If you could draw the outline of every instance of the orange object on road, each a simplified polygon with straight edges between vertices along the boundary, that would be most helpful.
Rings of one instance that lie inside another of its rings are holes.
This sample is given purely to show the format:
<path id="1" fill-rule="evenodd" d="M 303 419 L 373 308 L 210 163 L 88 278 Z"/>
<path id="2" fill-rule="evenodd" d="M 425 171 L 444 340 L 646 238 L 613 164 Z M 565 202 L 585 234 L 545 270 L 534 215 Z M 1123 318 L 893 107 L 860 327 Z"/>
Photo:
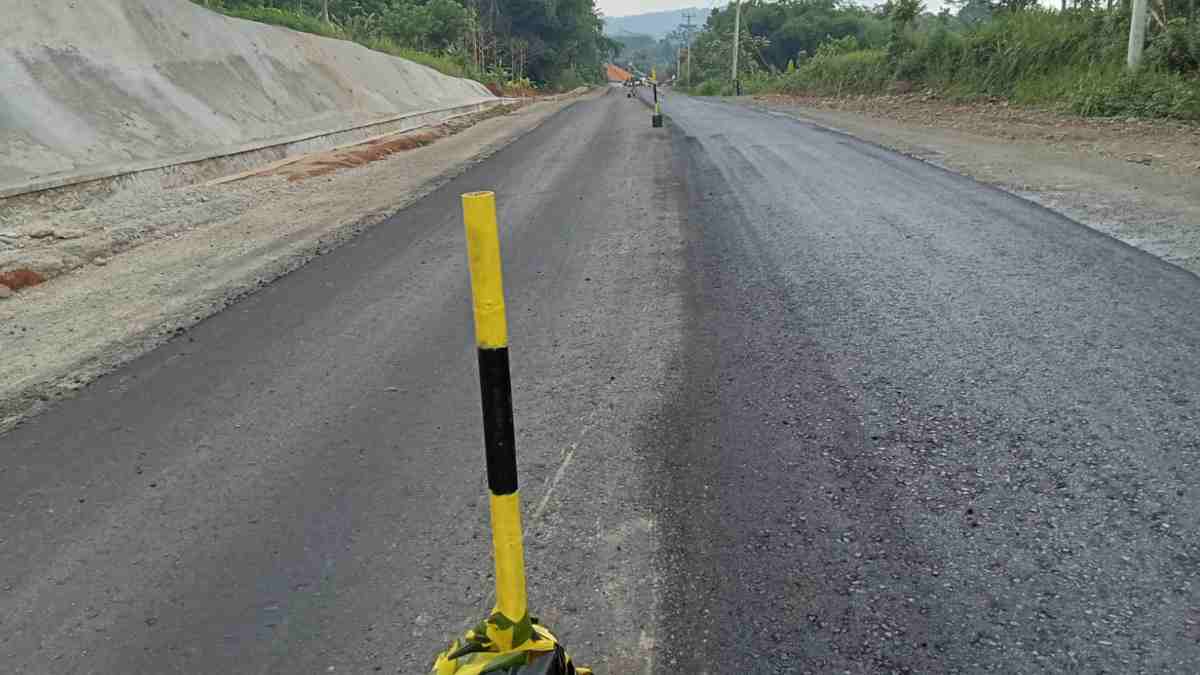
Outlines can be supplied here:
<path id="1" fill-rule="evenodd" d="M 607 78 L 609 82 L 624 82 L 632 79 L 633 77 L 631 73 L 613 64 L 606 64 Z"/>

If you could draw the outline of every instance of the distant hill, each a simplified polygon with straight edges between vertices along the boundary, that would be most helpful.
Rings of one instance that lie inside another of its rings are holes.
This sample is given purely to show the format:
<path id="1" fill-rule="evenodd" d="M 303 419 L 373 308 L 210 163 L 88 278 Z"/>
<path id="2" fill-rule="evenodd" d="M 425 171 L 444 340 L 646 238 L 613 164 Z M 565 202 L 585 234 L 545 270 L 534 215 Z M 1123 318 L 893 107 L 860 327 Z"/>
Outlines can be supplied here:
<path id="1" fill-rule="evenodd" d="M 655 12 L 621 17 L 605 17 L 605 33 L 611 36 L 634 34 L 649 35 L 660 39 L 680 25 L 685 23 L 684 13 L 689 11 L 693 13 L 692 21 L 694 25 L 703 25 L 708 16 L 709 11 L 699 8 Z"/>

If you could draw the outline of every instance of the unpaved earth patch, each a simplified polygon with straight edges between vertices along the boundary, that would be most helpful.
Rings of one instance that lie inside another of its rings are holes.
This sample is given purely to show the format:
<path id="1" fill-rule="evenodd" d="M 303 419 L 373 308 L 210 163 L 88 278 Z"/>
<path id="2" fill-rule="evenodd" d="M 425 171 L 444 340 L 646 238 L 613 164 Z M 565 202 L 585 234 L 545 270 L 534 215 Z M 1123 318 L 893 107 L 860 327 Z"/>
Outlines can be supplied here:
<path id="1" fill-rule="evenodd" d="M 1010 191 L 1200 275 L 1200 126 L 1171 121 L 1127 119 L 1086 119 L 1051 111 L 1023 108 L 998 102 L 955 103 L 924 95 L 841 98 L 773 96 L 742 97 L 737 103 L 816 122 Z"/>
<path id="2" fill-rule="evenodd" d="M 97 195 L 87 190 L 59 194 L 47 192 L 0 201 L 0 283 L 15 291 L 92 264 L 103 266 L 113 256 L 146 243 L 241 214 L 258 203 L 259 194 L 253 190 L 231 190 L 216 194 L 202 189 L 183 188 L 153 194 L 131 191 Z M 460 132 L 488 118 L 513 112 L 520 104 L 499 105 L 477 113 L 456 116 L 440 123 L 405 132 L 394 132 L 318 152 L 295 156 L 211 181 L 212 186 L 254 178 L 282 175 L 296 181 L 363 165 L 431 143 Z"/>
<path id="3" fill-rule="evenodd" d="M 149 195 L 117 197 L 95 206 L 45 213 L 33 238 L 20 214 L 6 213 L 0 229 L 12 254 L 15 245 L 52 240 L 37 247 L 47 262 L 66 261 L 67 268 L 48 269 L 33 261 L 34 274 L 55 278 L 0 299 L 0 434 L 51 402 L 80 390 L 94 379 L 149 350 L 250 293 L 370 228 L 530 131 L 578 99 L 542 100 L 515 108 L 416 132 L 419 143 L 392 139 L 387 148 L 372 148 L 370 157 L 349 157 L 363 149 L 347 148 L 320 153 L 260 174 Z"/>

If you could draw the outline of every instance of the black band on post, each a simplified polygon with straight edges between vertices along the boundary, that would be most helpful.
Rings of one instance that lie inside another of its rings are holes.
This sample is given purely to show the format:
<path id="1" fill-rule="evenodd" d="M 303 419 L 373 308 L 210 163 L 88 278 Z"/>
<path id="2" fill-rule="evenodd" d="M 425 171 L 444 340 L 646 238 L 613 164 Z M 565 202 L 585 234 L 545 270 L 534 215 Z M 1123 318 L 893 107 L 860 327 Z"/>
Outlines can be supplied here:
<path id="1" fill-rule="evenodd" d="M 495 496 L 515 493 L 518 488 L 514 430 L 508 348 L 494 349 L 479 349 L 478 354 L 482 400 L 483 425 L 489 489 Z"/>

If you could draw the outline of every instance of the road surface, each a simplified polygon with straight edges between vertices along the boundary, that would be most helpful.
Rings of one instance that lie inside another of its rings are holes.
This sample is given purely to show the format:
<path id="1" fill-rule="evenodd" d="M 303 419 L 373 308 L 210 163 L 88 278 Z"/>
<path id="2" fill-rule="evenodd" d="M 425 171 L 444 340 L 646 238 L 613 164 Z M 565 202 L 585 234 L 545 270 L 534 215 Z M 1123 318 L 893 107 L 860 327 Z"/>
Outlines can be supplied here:
<path id="1" fill-rule="evenodd" d="M 811 124 L 721 103 L 671 96 L 666 130 L 652 130 L 646 107 L 615 92 L 582 102 L 357 240 L 291 274 L 0 439 L 0 662 L 15 672 L 423 672 L 432 653 L 491 605 L 485 495 L 469 302 L 457 195 L 484 187 L 498 191 L 502 221 L 532 602 L 579 656 L 605 673 L 1195 672 L 1200 662 L 1200 279 L 1010 195 Z"/>

